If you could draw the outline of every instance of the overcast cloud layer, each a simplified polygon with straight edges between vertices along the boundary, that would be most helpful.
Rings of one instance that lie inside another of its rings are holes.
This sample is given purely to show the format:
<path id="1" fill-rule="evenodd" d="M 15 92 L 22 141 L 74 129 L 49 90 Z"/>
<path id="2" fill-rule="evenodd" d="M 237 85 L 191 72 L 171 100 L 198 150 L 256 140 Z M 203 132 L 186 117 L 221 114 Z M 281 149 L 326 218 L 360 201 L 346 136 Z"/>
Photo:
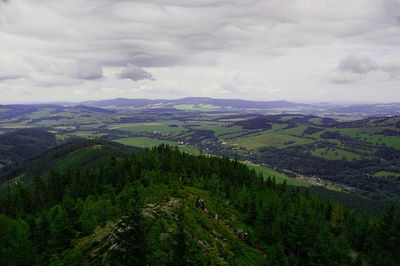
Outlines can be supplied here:
<path id="1" fill-rule="evenodd" d="M 387 102 L 400 101 L 400 0 L 160 0 L 127 1 L 119 0 L 0 0 L 0 102 L 78 101 L 120 97 L 175 98 L 187 96 L 201 96 L 266 100 L 321 101 L 346 101 Z"/>

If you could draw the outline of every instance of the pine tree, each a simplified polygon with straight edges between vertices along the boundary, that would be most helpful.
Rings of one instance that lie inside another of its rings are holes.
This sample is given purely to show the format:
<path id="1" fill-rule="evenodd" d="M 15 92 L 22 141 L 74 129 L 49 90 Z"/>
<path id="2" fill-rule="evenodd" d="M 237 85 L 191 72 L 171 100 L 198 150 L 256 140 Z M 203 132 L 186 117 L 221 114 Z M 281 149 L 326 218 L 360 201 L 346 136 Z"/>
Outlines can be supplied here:
<path id="1" fill-rule="evenodd" d="M 186 265 L 186 242 L 185 227 L 184 206 L 181 206 L 178 210 L 177 214 L 178 222 L 178 231 L 176 237 L 176 242 L 174 256 L 174 264 L 177 265 Z"/>
<path id="2" fill-rule="evenodd" d="M 257 202 L 256 195 L 254 191 L 250 191 L 250 195 L 249 195 L 247 212 L 246 219 L 246 223 L 253 225 L 257 217 Z"/>
<path id="3" fill-rule="evenodd" d="M 37 176 L 33 179 L 34 192 L 35 202 L 36 206 L 37 204 L 36 208 L 39 210 L 41 210 L 45 207 L 46 193 L 46 189 L 45 184 L 41 177 Z"/>
<path id="4" fill-rule="evenodd" d="M 118 249 L 112 256 L 112 260 L 118 264 L 118 262 L 124 265 L 146 265 L 146 243 L 142 213 L 141 214 L 142 208 L 140 203 L 138 191 L 134 189 L 133 196 L 127 206 L 128 206 L 126 213 L 117 223 L 115 227 L 114 234 L 118 245 Z"/>
<path id="5" fill-rule="evenodd" d="M 340 228 L 341 224 L 340 206 L 338 203 L 336 203 L 333 208 L 330 215 L 329 224 L 330 224 L 332 228 L 335 233 L 339 233 Z"/>
<path id="6" fill-rule="evenodd" d="M 268 249 L 269 253 L 268 260 L 268 265 L 279 266 L 285 266 L 289 265 L 288 259 L 284 251 L 284 249 L 282 243 L 278 243 L 278 244 L 272 246 Z"/>

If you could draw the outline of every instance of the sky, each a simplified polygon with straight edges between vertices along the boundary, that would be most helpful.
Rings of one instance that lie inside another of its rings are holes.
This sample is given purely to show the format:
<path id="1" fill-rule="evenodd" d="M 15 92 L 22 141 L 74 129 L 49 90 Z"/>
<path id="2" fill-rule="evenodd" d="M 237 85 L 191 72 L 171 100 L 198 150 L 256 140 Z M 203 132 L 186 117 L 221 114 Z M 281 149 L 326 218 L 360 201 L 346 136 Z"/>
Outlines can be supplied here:
<path id="1" fill-rule="evenodd" d="M 400 0 L 147 0 L 139 1 L 103 0 L 0 0 L 0 103 L 80 101 L 116 98 L 180 98 L 190 96 L 260 100 L 285 100 L 301 102 L 400 102 Z"/>

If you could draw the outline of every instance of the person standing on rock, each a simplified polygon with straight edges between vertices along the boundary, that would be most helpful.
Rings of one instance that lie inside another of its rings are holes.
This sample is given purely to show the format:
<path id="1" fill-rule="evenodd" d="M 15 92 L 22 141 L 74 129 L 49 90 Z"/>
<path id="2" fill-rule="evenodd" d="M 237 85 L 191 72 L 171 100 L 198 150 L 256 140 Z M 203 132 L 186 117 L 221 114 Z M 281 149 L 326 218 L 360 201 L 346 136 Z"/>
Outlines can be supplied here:
<path id="1" fill-rule="evenodd" d="M 205 207 L 204 200 L 203 198 L 200 198 L 199 201 L 200 206 L 204 212 Z"/>
<path id="2" fill-rule="evenodd" d="M 243 228 L 239 227 L 237 233 L 239 239 L 241 239 L 243 230 L 241 229 Z"/>

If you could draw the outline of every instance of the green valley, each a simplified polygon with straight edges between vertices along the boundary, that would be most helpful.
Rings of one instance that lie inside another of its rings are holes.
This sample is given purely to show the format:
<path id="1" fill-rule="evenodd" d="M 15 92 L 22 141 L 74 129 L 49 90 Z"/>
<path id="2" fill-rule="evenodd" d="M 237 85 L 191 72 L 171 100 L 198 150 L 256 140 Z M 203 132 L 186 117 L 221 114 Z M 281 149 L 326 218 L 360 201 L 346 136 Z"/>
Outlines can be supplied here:
<path id="1" fill-rule="evenodd" d="M 388 261 L 398 261 L 396 244 L 386 245 L 387 232 L 399 231 L 400 179 L 400 120 L 397 116 L 368 118 L 330 117 L 296 113 L 271 113 L 263 110 L 185 106 L 156 106 L 133 108 L 105 108 L 81 105 L 62 105 L 3 106 L 0 115 L 0 213 L 0 261 L 6 265 L 82 265 L 163 265 L 167 264 L 194 265 L 202 264 L 223 265 L 306 265 L 339 261 L 341 265 L 383 265 Z"/>

